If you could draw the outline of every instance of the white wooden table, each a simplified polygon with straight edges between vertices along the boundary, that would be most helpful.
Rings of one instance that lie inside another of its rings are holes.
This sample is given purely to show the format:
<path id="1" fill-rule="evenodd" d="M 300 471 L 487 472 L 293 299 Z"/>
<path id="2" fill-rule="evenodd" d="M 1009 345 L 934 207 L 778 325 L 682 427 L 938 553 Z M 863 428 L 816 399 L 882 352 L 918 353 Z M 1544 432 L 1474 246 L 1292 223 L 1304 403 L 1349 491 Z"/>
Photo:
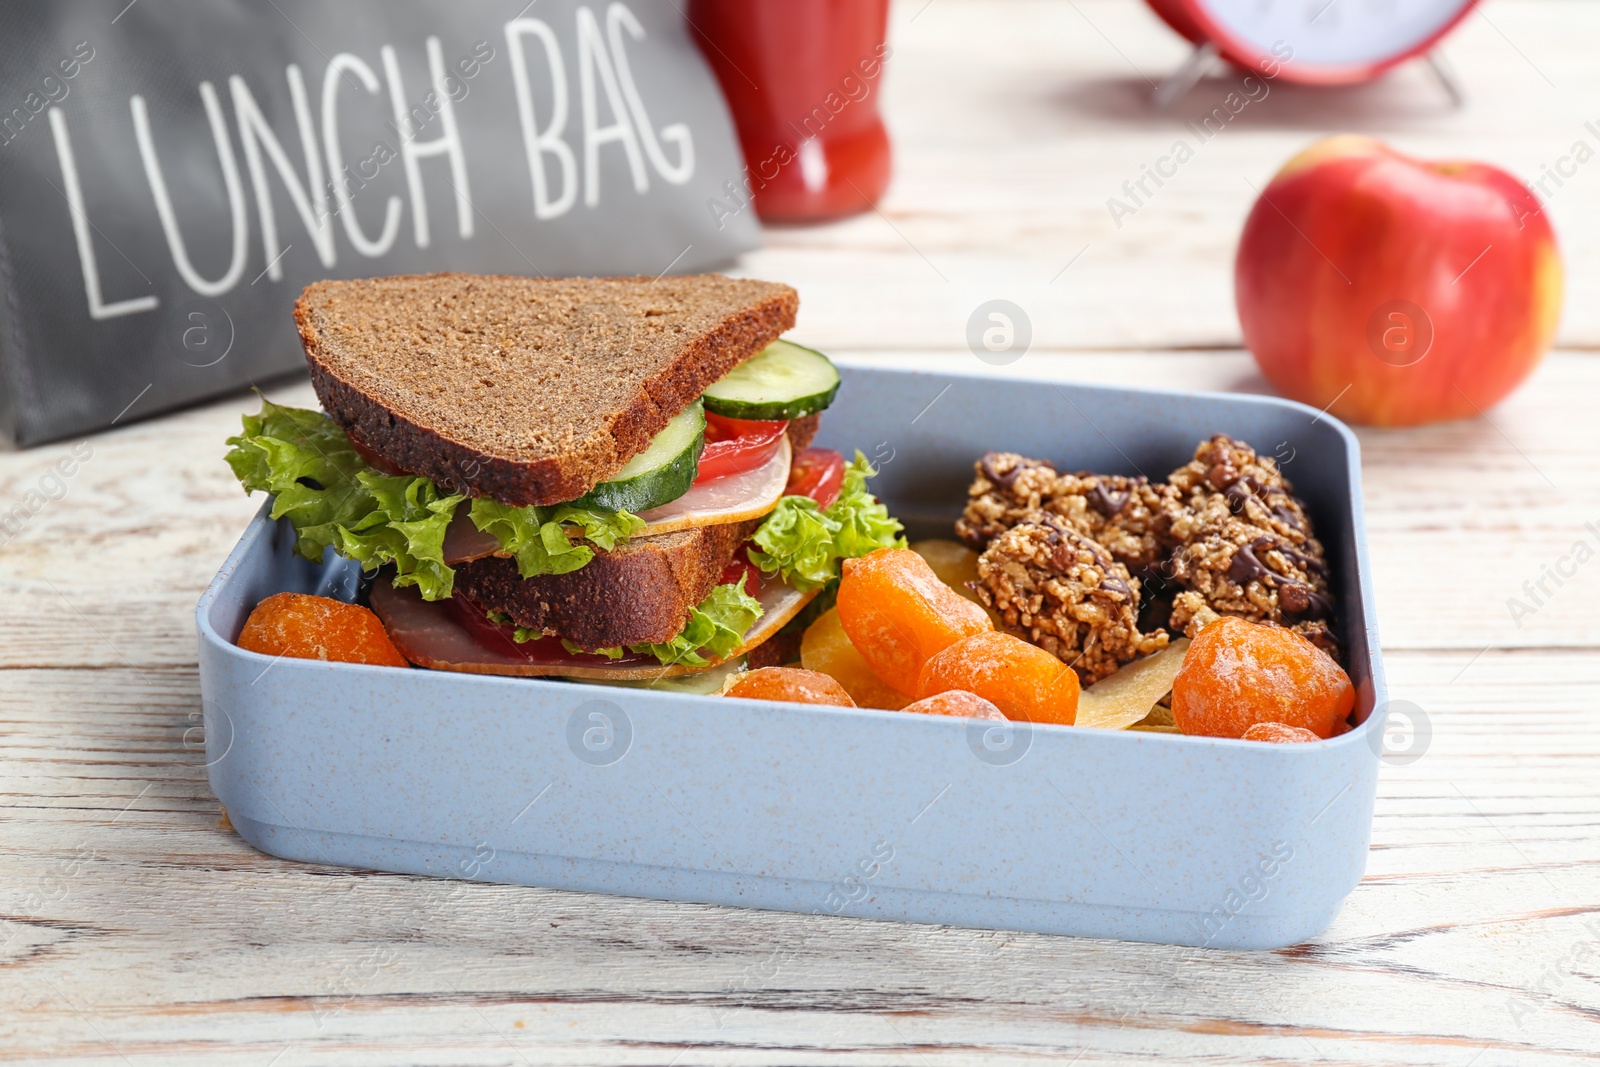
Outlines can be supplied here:
<path id="1" fill-rule="evenodd" d="M 1481 420 L 1396 432 L 1361 431 L 1380 622 L 1394 693 L 1423 707 L 1433 735 L 1422 759 L 1383 769 L 1367 876 L 1323 937 L 1281 953 L 1236 953 L 775 914 L 376 874 L 284 862 L 255 852 L 221 825 L 195 743 L 199 707 L 191 606 L 253 511 L 220 460 L 248 396 L 89 438 L 94 455 L 0 556 L 0 1063 L 55 1058 L 86 1064 L 940 1064 L 1137 1061 L 1456 1064 L 1572 1063 L 1600 1055 L 1600 624 L 1600 563 L 1589 563 L 1518 626 L 1505 602 L 1582 539 L 1600 546 L 1599 365 L 1600 162 L 1588 164 L 1549 201 L 1570 270 L 1561 347 L 1521 392 Z M 1208 388 L 1262 388 L 1239 344 L 1229 285 L 1233 239 L 1258 185 L 1302 142 L 1339 128 L 1373 132 L 1420 154 L 1481 156 L 1533 179 L 1600 118 L 1600 7 L 1548 0 L 1491 0 L 1447 44 L 1471 99 L 1457 112 L 1416 66 L 1359 91 L 1313 92 L 1278 86 L 1212 142 L 1135 217 L 1113 226 L 1103 201 L 1229 88 L 1208 79 L 1166 118 L 1150 114 L 1144 98 L 1184 48 L 1132 0 L 911 0 L 897 9 L 885 100 L 898 150 L 897 179 L 882 211 L 832 226 L 777 232 L 740 270 L 797 284 L 805 301 L 799 335 L 845 358 L 973 366 L 962 331 L 976 303 L 1004 296 L 1029 310 L 1036 341 L 1012 373 Z M 0 457 L 0 502 L 20 499 L 75 442 Z M 772 976 L 758 966 L 780 946 L 788 961 Z M 309 403 L 310 389 L 295 384 L 273 395 Z"/>

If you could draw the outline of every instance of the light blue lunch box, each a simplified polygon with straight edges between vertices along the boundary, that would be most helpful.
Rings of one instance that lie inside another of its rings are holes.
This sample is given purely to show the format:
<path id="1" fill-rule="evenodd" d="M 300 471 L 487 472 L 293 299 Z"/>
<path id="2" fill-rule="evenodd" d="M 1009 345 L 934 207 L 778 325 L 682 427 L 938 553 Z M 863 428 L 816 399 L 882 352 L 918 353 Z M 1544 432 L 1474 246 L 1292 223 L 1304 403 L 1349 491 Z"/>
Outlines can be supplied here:
<path id="1" fill-rule="evenodd" d="M 1376 784 L 1385 696 L 1364 540 L 1357 441 L 1342 424 L 1283 400 L 847 367 L 838 401 L 824 416 L 819 445 L 866 453 L 881 469 L 873 488 L 915 536 L 949 536 L 978 455 L 998 448 L 1050 459 L 1063 468 L 1166 476 L 1206 437 L 1224 431 L 1279 459 L 1308 505 L 1332 566 L 1348 669 L 1358 688 L 1357 729 L 1325 743 L 1288 745 L 1019 723 L 1009 726 L 899 713 L 738 700 L 643 689 L 262 657 L 232 644 L 248 612 L 263 597 L 284 590 L 351 596 L 359 567 L 332 554 L 319 566 L 291 554 L 292 530 L 258 514 L 196 608 L 209 781 L 241 836 L 260 850 L 294 860 L 572 890 L 828 914 L 1233 948 L 1285 947 L 1322 932 L 1364 873 Z"/>

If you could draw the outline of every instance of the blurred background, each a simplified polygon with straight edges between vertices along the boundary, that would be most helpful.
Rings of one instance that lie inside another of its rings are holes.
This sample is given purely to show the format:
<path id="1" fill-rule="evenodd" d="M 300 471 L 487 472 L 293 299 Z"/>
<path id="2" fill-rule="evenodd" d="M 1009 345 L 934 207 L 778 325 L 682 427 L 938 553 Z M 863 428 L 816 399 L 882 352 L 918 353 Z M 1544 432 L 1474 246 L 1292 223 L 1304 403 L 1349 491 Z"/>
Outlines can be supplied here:
<path id="1" fill-rule="evenodd" d="M 896 52 L 881 91 L 895 151 L 894 177 L 881 211 L 815 230 L 768 230 L 765 250 L 744 259 L 755 275 L 776 255 L 803 296 L 801 325 L 818 343 L 895 348 L 943 346 L 962 332 L 970 308 L 994 296 L 1007 296 L 1030 310 L 1036 348 L 1079 350 L 1162 347 L 1238 348 L 1242 343 L 1232 290 L 1233 259 L 1241 228 L 1260 191 L 1289 157 L 1319 137 L 1345 132 L 1369 134 L 1421 158 L 1473 158 L 1498 165 L 1531 185 L 1583 141 L 1600 150 L 1595 68 L 1573 43 L 1600 33 L 1600 9 L 1587 3 L 1498 1 L 1477 7 L 1438 45 L 1460 81 L 1465 99 L 1457 108 L 1425 62 L 1409 60 L 1369 83 L 1330 89 L 1274 80 L 1217 135 L 1201 144 L 1191 129 L 1241 87 L 1244 72 L 1218 65 L 1164 111 L 1151 104 L 1156 88 L 1188 59 L 1192 47 L 1138 0 L 998 0 L 982 3 L 910 2 L 893 5 L 889 39 Z M 1570 294 L 1589 292 L 1595 282 L 1600 166 L 1568 165 L 1575 173 L 1543 198 L 1566 260 Z M 1157 161 L 1180 138 L 1195 146 L 1195 156 L 1119 225 L 1106 205 Z M 1600 323 L 1588 300 L 1570 299 L 1565 309 L 1560 344 L 1591 346 L 1600 340 Z M 855 328 L 860 321 L 877 324 L 870 339 Z"/>

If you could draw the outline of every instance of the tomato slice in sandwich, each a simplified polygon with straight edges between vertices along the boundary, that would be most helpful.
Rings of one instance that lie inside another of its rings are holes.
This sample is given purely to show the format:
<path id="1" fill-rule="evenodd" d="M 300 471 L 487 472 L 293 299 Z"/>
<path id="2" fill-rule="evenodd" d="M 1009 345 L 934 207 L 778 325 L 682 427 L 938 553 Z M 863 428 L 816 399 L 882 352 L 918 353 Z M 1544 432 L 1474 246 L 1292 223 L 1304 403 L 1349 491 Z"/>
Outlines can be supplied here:
<path id="1" fill-rule="evenodd" d="M 705 447 L 700 457 L 696 484 L 725 476 L 747 472 L 763 465 L 777 452 L 788 425 L 788 420 L 771 421 L 735 419 L 706 412 Z"/>
<path id="2" fill-rule="evenodd" d="M 749 543 L 747 541 L 735 554 L 719 577 L 718 584 L 742 584 L 744 591 L 751 596 L 756 596 L 761 590 L 761 572 L 748 558 Z"/>
<path id="3" fill-rule="evenodd" d="M 824 510 L 836 500 L 842 488 L 846 464 L 842 454 L 831 449 L 808 448 L 799 452 L 792 461 L 785 495 L 810 496 Z"/>

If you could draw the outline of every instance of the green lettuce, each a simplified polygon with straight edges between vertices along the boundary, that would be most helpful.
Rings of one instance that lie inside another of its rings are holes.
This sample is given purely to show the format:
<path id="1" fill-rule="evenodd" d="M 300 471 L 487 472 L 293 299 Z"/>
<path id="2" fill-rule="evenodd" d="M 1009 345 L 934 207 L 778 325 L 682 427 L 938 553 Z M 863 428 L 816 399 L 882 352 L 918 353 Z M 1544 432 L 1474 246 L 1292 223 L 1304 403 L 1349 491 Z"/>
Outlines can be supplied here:
<path id="1" fill-rule="evenodd" d="M 654 655 L 665 666 L 681 664 L 697 667 L 706 666 L 731 654 L 741 643 L 744 635 L 764 613 L 760 601 L 746 592 L 742 582 L 717 585 L 692 611 L 684 628 L 673 640 L 663 643 L 640 643 L 627 646 L 626 652 Z M 614 659 L 621 657 L 625 649 L 617 647 L 593 650 L 598 654 Z M 570 652 L 579 653 L 588 651 L 564 639 L 562 644 Z"/>
<path id="2" fill-rule="evenodd" d="M 691 666 L 705 666 L 730 654 L 742 641 L 744 634 L 764 614 L 759 600 L 746 592 L 742 582 L 717 585 L 693 611 L 682 632 L 670 642 L 658 644 L 640 644 L 629 646 L 632 652 L 653 654 L 665 665 L 683 664 Z"/>
<path id="3" fill-rule="evenodd" d="M 397 586 L 416 585 L 426 601 L 447 598 L 452 594 L 454 572 L 443 560 L 444 535 L 465 495 L 445 495 L 427 477 L 386 475 L 367 465 L 335 422 L 321 412 L 276 405 L 264 399 L 261 414 L 243 417 L 243 433 L 228 439 L 227 461 L 246 490 L 274 493 L 271 517 L 287 517 L 297 533 L 296 552 L 319 562 L 328 546 L 372 571 L 385 564 L 395 565 Z M 566 505 L 516 508 L 483 499 L 471 500 L 469 515 L 479 530 L 493 535 L 504 551 L 515 557 L 522 577 L 569 572 L 585 566 L 593 558 L 594 548 L 568 538 L 571 529 L 608 551 L 645 527 L 644 521 L 625 511 L 609 512 Z"/>
<path id="4" fill-rule="evenodd" d="M 502 626 L 512 626 L 514 631 L 512 636 L 513 642 L 520 644 L 545 636 L 541 630 L 516 626 L 511 616 L 507 613 L 489 609 L 486 613 L 489 622 Z"/>
<path id="5" fill-rule="evenodd" d="M 608 512 L 565 504 L 546 507 L 511 507 L 486 498 L 472 500 L 469 516 L 478 529 L 495 537 L 503 549 L 516 559 L 520 576 L 528 578 L 543 574 L 562 574 L 581 569 L 592 560 L 595 550 L 588 545 L 569 540 L 567 526 L 579 528 L 587 540 L 607 551 L 628 540 L 648 524 L 628 511 Z"/>
<path id="6" fill-rule="evenodd" d="M 900 534 L 903 527 L 866 488 L 866 480 L 877 473 L 858 450 L 855 460 L 847 465 L 839 497 L 825 510 L 807 496 L 785 496 L 753 536 L 749 557 L 765 574 L 779 574 L 786 583 L 803 592 L 825 586 L 837 579 L 839 560 L 861 556 L 880 548 L 907 546 Z"/>
<path id="7" fill-rule="evenodd" d="M 416 585 L 425 600 L 446 598 L 452 594 L 454 571 L 443 560 L 443 545 L 447 527 L 464 495 L 443 496 L 427 478 L 408 476 L 390 476 L 368 469 L 356 473 L 356 480 L 376 503 L 372 511 L 351 527 L 339 527 L 335 551 L 362 564 L 369 573 L 386 563 L 393 563 L 396 569 L 395 586 Z"/>

